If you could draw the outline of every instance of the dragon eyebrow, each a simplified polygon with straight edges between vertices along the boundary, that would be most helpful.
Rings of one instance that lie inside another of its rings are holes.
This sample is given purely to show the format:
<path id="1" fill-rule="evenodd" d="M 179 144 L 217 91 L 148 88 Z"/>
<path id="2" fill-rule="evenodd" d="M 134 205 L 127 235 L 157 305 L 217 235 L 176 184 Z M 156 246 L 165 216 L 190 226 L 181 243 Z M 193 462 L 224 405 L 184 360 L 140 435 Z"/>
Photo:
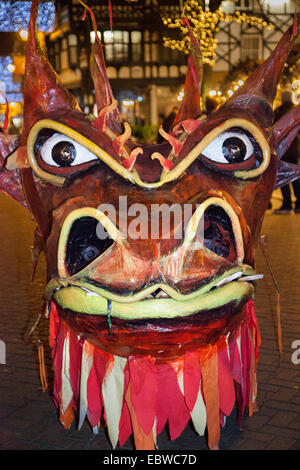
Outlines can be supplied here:
<path id="1" fill-rule="evenodd" d="M 175 125 L 173 129 L 172 129 L 175 135 L 177 135 L 181 133 L 183 131 L 180 129 L 183 129 L 186 134 L 190 134 L 198 128 L 201 123 L 202 119 L 194 119 L 190 118 L 192 119 L 186 119 L 182 121 Z"/>
<path id="2" fill-rule="evenodd" d="M 125 158 L 122 160 L 122 164 L 127 170 L 131 171 L 133 168 L 135 164 L 136 160 L 139 155 L 143 154 L 143 150 L 141 147 L 137 147 L 133 149 L 130 154 L 129 157 Z"/>
<path id="3" fill-rule="evenodd" d="M 168 172 L 169 171 L 173 168 L 174 164 L 172 161 L 166 158 L 159 152 L 154 152 L 153 154 L 152 152 L 151 158 L 152 160 L 157 159 L 165 170 Z"/>
<path id="4" fill-rule="evenodd" d="M 111 103 L 109 105 L 105 106 L 99 111 L 98 116 L 93 122 L 92 120 L 92 125 L 98 129 L 103 132 L 107 132 L 107 124 L 106 119 L 107 121 L 107 115 L 112 111 L 117 108 L 119 102 L 115 99 L 113 99 Z"/>
<path id="5" fill-rule="evenodd" d="M 167 141 L 168 141 L 170 145 L 171 145 L 175 156 L 178 156 L 181 151 L 183 147 L 183 145 L 181 141 L 174 136 L 164 130 L 162 126 L 160 126 L 159 130 L 159 134 Z"/>
<path id="6" fill-rule="evenodd" d="M 113 139 L 112 144 L 113 148 L 118 155 L 121 156 L 125 153 L 126 153 L 124 150 L 124 146 L 131 136 L 131 129 L 130 125 L 126 122 L 124 122 L 124 132 Z"/>

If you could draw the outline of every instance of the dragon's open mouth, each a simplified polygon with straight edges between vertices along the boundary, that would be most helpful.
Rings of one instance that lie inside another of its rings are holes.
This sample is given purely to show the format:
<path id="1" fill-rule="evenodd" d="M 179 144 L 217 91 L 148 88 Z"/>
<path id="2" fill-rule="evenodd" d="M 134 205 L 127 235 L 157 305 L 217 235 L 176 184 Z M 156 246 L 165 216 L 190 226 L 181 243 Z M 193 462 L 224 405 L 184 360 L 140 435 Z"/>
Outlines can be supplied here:
<path id="1" fill-rule="evenodd" d="M 108 252 L 115 243 L 126 244 L 127 241 L 108 217 L 96 209 L 88 208 L 81 208 L 71 212 L 64 222 L 61 232 L 58 251 L 58 268 L 60 277 L 49 282 L 46 291 L 47 298 L 53 298 L 62 308 L 81 313 L 102 316 L 110 315 L 118 319 L 129 320 L 184 318 L 234 303 L 237 307 L 251 296 L 254 288 L 252 282 L 259 278 L 252 267 L 243 264 L 243 239 L 238 216 L 229 204 L 221 198 L 211 197 L 202 202 L 194 213 L 186 227 L 183 241 L 180 249 L 182 257 L 193 246 L 193 250 L 203 253 L 218 266 L 221 260 L 228 267 L 216 270 L 214 276 L 205 276 L 202 280 L 186 290 L 179 289 L 167 282 L 154 279 L 142 286 L 124 291 L 106 285 L 94 274 L 103 261 L 102 255 Z M 100 225 L 105 236 L 99 238 L 97 230 Z M 202 230 L 199 237 L 199 226 Z"/>
<path id="2" fill-rule="evenodd" d="M 251 296 L 254 290 L 253 282 L 261 277 L 250 266 L 242 266 L 225 273 L 199 289 L 189 294 L 184 295 L 179 293 L 168 284 L 156 284 L 148 287 L 131 296 L 123 296 L 95 286 L 86 281 L 79 281 L 73 280 L 71 285 L 69 280 L 54 280 L 48 284 L 48 295 L 53 295 L 54 300 L 65 309 L 87 314 L 106 316 L 109 312 L 112 317 L 122 319 L 133 320 L 186 317 L 202 312 L 218 308 L 234 302 L 238 304 Z"/>

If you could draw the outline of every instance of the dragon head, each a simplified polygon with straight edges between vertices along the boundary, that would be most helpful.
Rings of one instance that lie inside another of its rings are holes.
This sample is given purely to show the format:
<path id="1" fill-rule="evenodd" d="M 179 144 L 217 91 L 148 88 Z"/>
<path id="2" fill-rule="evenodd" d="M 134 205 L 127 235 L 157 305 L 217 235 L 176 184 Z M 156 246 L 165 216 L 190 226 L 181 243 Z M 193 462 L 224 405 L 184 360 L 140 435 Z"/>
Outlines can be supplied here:
<path id="1" fill-rule="evenodd" d="M 92 121 L 83 113 L 75 99 L 62 85 L 37 40 L 35 26 L 38 2 L 33 1 L 30 20 L 24 88 L 24 126 L 20 137 L 1 135 L 2 166 L 0 176 L 1 189 L 28 206 L 37 224 L 36 245 L 46 253 L 48 282 L 45 297 L 56 310 L 60 322 L 82 341 L 87 341 L 106 355 L 126 359 L 136 357 L 151 358 L 159 363 L 169 363 L 189 353 L 207 348 L 237 329 L 245 320 L 245 313 L 253 295 L 257 276 L 255 269 L 255 252 L 265 211 L 273 189 L 300 176 L 300 168 L 280 160 L 300 127 L 300 108 L 296 107 L 274 124 L 272 106 L 281 73 L 296 36 L 292 28 L 286 32 L 270 56 L 229 100 L 206 118 L 201 115 L 200 98 L 202 71 L 201 54 L 197 46 L 192 46 L 183 101 L 170 134 L 160 130 L 165 142 L 158 144 L 141 144 L 132 139 L 130 125 L 122 120 L 106 74 L 102 45 L 97 34 L 91 57 L 91 73 L 94 83 L 98 117 Z"/>

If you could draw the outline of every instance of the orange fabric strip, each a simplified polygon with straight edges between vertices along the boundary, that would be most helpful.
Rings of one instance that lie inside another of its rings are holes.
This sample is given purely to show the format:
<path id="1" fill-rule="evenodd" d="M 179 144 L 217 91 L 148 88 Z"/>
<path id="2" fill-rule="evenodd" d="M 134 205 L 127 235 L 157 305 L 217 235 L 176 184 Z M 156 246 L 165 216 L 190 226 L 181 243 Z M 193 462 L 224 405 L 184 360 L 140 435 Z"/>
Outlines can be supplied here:
<path id="1" fill-rule="evenodd" d="M 45 363 L 44 358 L 44 349 L 42 344 L 39 344 L 38 347 L 38 351 L 39 367 L 40 379 L 43 392 L 44 392 L 47 390 L 48 386 L 46 375 Z"/>
<path id="2" fill-rule="evenodd" d="M 208 445 L 211 450 L 218 450 L 219 446 L 220 434 L 219 402 L 218 379 L 218 367 L 217 346 L 215 345 L 202 350 L 201 351 L 201 366 L 203 385 L 204 401 L 205 399 L 207 418 L 208 440 Z"/>
<path id="3" fill-rule="evenodd" d="M 147 436 L 143 430 L 137 419 L 136 414 L 132 405 L 130 388 L 130 384 L 129 384 L 126 392 L 125 399 L 129 410 L 133 431 L 136 450 L 154 450 L 155 448 L 153 432 L 152 430 Z"/>
<path id="4" fill-rule="evenodd" d="M 62 408 L 60 408 L 60 415 L 59 419 L 62 424 L 66 430 L 70 429 L 70 427 L 73 421 L 74 417 L 74 411 L 72 407 L 71 403 L 70 403 L 65 411 L 62 410 Z"/>

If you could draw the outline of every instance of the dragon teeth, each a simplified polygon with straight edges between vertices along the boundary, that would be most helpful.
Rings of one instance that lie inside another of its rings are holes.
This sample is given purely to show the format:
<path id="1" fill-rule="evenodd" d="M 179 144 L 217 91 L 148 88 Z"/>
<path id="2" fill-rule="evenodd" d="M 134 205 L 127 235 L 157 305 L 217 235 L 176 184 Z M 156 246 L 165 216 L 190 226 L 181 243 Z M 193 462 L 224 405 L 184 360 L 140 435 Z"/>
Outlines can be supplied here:
<path id="1" fill-rule="evenodd" d="M 99 296 L 99 294 L 97 294 L 97 293 L 90 290 L 86 288 L 81 286 L 81 290 L 82 288 L 85 292 L 86 290 L 86 295 L 89 296 Z"/>
<path id="2" fill-rule="evenodd" d="M 240 279 L 237 280 L 241 281 L 250 281 L 260 279 L 261 279 L 265 276 L 262 274 L 258 274 L 254 275 L 244 276 Z"/>
<path id="3" fill-rule="evenodd" d="M 256 274 L 245 276 L 244 277 L 242 272 L 237 272 L 233 274 L 228 276 L 217 283 L 215 287 L 219 287 L 230 282 L 235 281 L 233 280 L 240 281 L 251 281 L 261 279 L 265 276 L 262 274 Z"/>
<path id="4" fill-rule="evenodd" d="M 242 276 L 242 272 L 240 271 L 235 273 L 234 273 L 221 280 L 217 283 L 215 287 L 219 287 L 220 286 L 228 283 L 241 277 Z"/>

